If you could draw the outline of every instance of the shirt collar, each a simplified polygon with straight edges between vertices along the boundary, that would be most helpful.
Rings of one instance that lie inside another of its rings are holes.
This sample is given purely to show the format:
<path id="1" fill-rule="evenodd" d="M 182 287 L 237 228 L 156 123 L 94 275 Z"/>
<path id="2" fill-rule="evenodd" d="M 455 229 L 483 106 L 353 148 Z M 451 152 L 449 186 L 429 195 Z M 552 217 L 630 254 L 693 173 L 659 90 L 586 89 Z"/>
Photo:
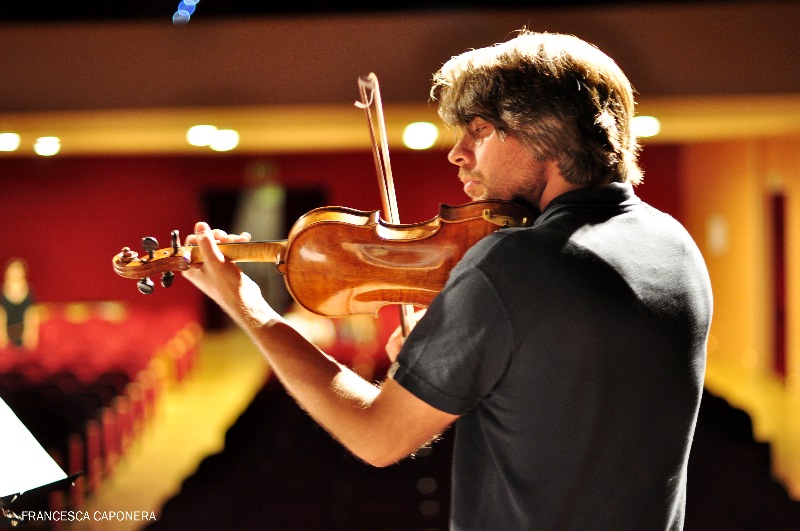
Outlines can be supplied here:
<path id="1" fill-rule="evenodd" d="M 583 188 L 569 191 L 562 194 L 553 199 L 537 219 L 534 225 L 540 225 L 560 212 L 567 211 L 595 212 L 617 210 L 621 212 L 633 206 L 640 204 L 641 200 L 635 194 L 631 183 L 612 183 L 611 184 L 595 187 Z"/>

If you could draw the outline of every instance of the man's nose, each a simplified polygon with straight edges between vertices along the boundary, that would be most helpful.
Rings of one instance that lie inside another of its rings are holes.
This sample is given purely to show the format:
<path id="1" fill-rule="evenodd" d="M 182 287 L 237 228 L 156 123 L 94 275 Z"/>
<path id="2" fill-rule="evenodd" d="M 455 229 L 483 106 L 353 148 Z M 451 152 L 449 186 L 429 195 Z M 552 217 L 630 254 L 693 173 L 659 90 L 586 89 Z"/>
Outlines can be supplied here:
<path id="1" fill-rule="evenodd" d="M 472 158 L 471 151 L 466 144 L 467 140 L 467 135 L 464 135 L 458 140 L 448 154 L 447 158 L 449 162 L 460 167 L 467 166 Z"/>

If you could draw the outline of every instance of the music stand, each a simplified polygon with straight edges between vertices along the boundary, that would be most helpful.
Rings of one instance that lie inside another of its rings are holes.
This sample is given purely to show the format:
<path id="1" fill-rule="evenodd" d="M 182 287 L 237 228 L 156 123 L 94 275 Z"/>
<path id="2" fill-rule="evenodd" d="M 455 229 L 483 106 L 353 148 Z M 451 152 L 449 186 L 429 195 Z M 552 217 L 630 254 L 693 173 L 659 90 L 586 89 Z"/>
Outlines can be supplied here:
<path id="1" fill-rule="evenodd" d="M 14 513 L 11 506 L 24 496 L 34 493 L 48 492 L 62 488 L 72 483 L 81 473 L 68 476 L 41 445 L 5 402 L 0 397 L 0 431 L 3 435 L 0 439 L 0 515 L 11 520 L 13 526 L 22 519 Z"/>

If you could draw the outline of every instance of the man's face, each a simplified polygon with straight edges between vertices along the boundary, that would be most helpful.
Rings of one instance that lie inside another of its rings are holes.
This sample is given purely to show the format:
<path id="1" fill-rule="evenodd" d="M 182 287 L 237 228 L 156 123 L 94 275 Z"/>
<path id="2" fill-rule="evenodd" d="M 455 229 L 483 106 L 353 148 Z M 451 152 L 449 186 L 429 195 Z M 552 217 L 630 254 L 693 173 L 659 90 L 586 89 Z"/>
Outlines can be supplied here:
<path id="1" fill-rule="evenodd" d="M 535 205 L 539 204 L 546 182 L 546 163 L 537 160 L 529 150 L 525 148 L 514 135 L 503 135 L 492 125 L 482 118 L 476 117 L 470 121 L 464 129 L 462 134 L 448 155 L 448 160 L 459 167 L 459 178 L 464 185 L 464 192 L 474 200 L 492 199 L 501 200 L 525 199 Z"/>

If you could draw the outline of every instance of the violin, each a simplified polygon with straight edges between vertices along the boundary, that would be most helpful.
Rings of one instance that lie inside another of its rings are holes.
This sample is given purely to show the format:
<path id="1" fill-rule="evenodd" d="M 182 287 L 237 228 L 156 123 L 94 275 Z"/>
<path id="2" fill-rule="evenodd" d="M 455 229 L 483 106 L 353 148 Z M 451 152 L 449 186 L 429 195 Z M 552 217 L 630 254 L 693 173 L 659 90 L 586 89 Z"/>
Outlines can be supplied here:
<path id="1" fill-rule="evenodd" d="M 411 224 L 391 224 L 382 219 L 379 211 L 365 211 L 336 206 L 317 208 L 303 215 L 292 227 L 286 240 L 219 244 L 220 251 L 230 260 L 236 262 L 273 262 L 283 276 L 288 291 L 299 304 L 314 313 L 329 317 L 369 314 L 376 316 L 381 307 L 392 304 L 426 307 L 443 287 L 451 270 L 471 246 L 489 234 L 503 227 L 527 226 L 534 220 L 532 212 L 518 203 L 503 201 L 475 201 L 459 206 L 440 205 L 439 214 L 426 222 Z M 139 290 L 147 295 L 153 292 L 154 284 L 149 277 L 162 273 L 162 286 L 171 286 L 175 271 L 184 271 L 203 260 L 197 245 L 180 245 L 178 231 L 172 231 L 172 246 L 160 250 L 154 237 L 143 238 L 144 257 L 126 247 L 112 259 L 114 271 L 124 278 L 137 279 Z"/>

